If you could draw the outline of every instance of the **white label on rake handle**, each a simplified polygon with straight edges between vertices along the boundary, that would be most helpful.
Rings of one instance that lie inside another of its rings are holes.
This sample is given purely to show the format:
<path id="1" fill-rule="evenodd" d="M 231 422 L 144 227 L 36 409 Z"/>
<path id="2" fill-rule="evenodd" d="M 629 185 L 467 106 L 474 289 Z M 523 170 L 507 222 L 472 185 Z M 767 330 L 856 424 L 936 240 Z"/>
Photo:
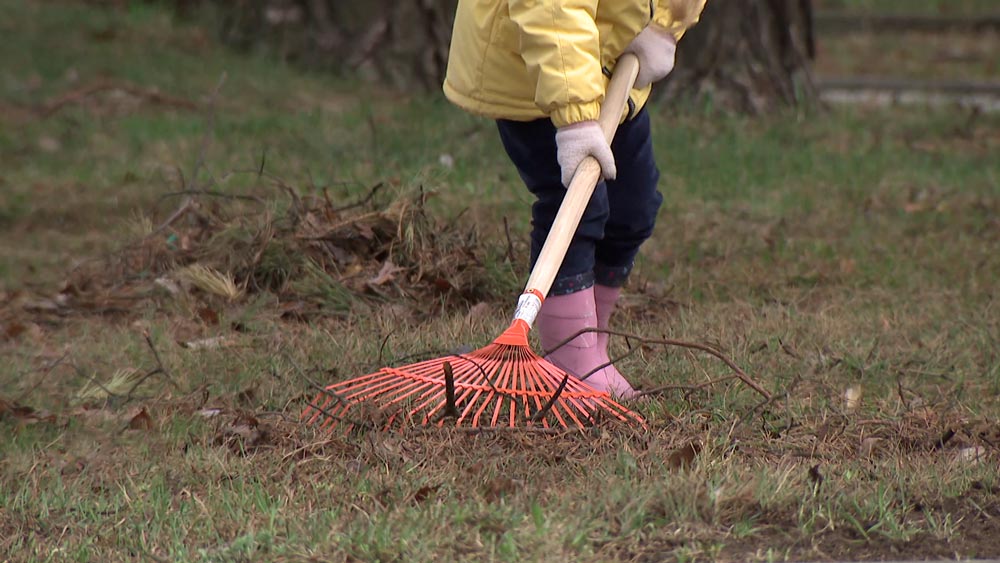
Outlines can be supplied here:
<path id="1" fill-rule="evenodd" d="M 532 326 L 540 310 L 542 303 L 538 296 L 532 293 L 524 293 L 519 297 L 517 307 L 514 314 L 514 320 L 520 319 L 523 320 L 530 326 Z"/>

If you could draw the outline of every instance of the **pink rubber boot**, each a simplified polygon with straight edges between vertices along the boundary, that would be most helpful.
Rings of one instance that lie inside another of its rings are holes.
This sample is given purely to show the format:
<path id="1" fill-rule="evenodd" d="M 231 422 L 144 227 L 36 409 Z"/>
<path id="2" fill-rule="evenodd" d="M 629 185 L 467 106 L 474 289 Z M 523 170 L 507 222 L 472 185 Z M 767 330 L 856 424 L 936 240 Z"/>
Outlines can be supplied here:
<path id="1" fill-rule="evenodd" d="M 609 321 L 616 307 L 616 304 L 621 293 L 621 288 L 605 286 L 599 284 L 594 286 L 594 292 L 596 308 L 597 327 L 606 330 L 609 326 Z M 607 333 L 597 333 L 597 346 L 602 350 L 606 356 L 611 357 L 608 353 L 609 337 Z M 624 380 L 624 378 L 613 364 L 605 368 L 612 372 L 611 378 L 619 378 Z"/>
<path id="2" fill-rule="evenodd" d="M 598 320 L 593 287 L 574 293 L 546 298 L 536 320 L 543 349 L 552 351 L 545 357 L 551 363 L 577 377 L 584 376 L 598 366 L 609 363 L 606 347 L 598 346 L 598 333 L 583 333 L 557 349 L 553 349 L 567 338 L 585 328 L 596 328 Z M 589 375 L 584 381 L 599 391 L 605 391 L 617 397 L 629 399 L 637 393 L 624 377 L 611 365 Z"/>
<path id="3" fill-rule="evenodd" d="M 594 285 L 594 295 L 596 308 L 597 324 L 597 328 L 605 330 L 609 328 L 609 321 L 616 307 L 617 302 L 621 293 L 621 288 L 601 285 Z M 609 341 L 609 335 L 605 333 L 597 333 L 598 341 L 598 345 L 607 352 Z"/>

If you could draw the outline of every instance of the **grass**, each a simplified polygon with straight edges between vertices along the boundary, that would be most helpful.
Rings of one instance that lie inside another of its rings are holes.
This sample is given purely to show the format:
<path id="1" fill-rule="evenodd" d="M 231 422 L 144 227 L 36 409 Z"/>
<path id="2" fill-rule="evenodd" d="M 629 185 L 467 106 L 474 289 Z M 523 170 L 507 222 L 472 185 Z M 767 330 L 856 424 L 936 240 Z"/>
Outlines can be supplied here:
<path id="1" fill-rule="evenodd" d="M 669 384 L 706 387 L 671 390 L 638 407 L 652 424 L 647 432 L 605 426 L 566 435 L 442 432 L 317 434 L 295 422 L 314 381 L 328 382 L 397 362 L 412 354 L 487 343 L 503 328 L 523 277 L 529 198 L 506 161 L 490 123 L 466 116 L 435 95 L 403 95 L 282 66 L 262 55 L 239 57 L 218 46 L 204 29 L 176 22 L 154 5 L 129 4 L 127 9 L 0 0 L 9 49 L 0 50 L 0 354 L 0 428 L 10 436 L 0 448 L 0 553 L 14 561 L 582 560 L 699 561 L 995 557 L 1000 485 L 996 472 L 1000 383 L 1000 326 L 995 303 L 1000 227 L 1000 118 L 946 109 L 836 110 L 748 119 L 697 107 L 656 108 L 654 122 L 666 201 L 654 239 L 646 246 L 614 326 L 649 339 L 677 338 L 715 345 L 779 397 L 768 403 L 728 377 L 728 368 L 710 358 L 654 343 L 636 347 L 620 367 L 646 388 Z M 423 186 L 436 225 L 475 225 L 477 257 L 494 280 L 476 295 L 487 307 L 446 306 L 401 296 L 364 300 L 284 240 L 261 262 L 274 283 L 315 296 L 330 313 L 298 321 L 281 318 L 287 301 L 273 290 L 230 299 L 195 290 L 145 295 L 122 313 L 46 312 L 43 300 L 57 295 L 75 262 L 152 232 L 184 199 L 163 194 L 194 188 L 258 197 L 264 204 L 198 196 L 199 205 L 245 220 L 215 231 L 226 277 L 240 269 L 237 252 L 290 209 L 286 185 L 303 197 L 327 192 L 337 206 L 357 201 L 382 181 L 376 202 L 389 206 Z M 112 91 L 82 98 L 41 119 L 28 110 L 103 77 L 196 102 L 196 111 Z M 505 261 L 506 234 L 502 219 L 507 218 L 516 260 Z M 224 344 L 199 348 L 180 345 L 217 337 Z"/>
<path id="2" fill-rule="evenodd" d="M 841 11 L 852 13 L 876 13 L 919 15 L 943 15 L 988 16 L 995 13 L 995 4 L 987 0 L 922 0 L 918 1 L 902 0 L 817 0 L 816 5 L 819 10 Z"/>
<path id="3" fill-rule="evenodd" d="M 932 32 L 916 30 L 880 31 L 867 29 L 861 24 L 837 33 L 823 34 L 823 22 L 820 18 L 814 71 L 820 78 L 874 77 L 935 83 L 948 82 L 995 82 L 1000 74 L 1000 64 L 992 54 L 998 49 L 998 35 L 995 30 L 985 29 L 978 31 L 943 30 Z M 937 18 L 959 17 L 973 19 L 994 17 L 997 12 L 996 5 L 988 0 L 938 1 L 822 0 L 814 4 L 820 13 L 859 15 L 898 15 Z"/>

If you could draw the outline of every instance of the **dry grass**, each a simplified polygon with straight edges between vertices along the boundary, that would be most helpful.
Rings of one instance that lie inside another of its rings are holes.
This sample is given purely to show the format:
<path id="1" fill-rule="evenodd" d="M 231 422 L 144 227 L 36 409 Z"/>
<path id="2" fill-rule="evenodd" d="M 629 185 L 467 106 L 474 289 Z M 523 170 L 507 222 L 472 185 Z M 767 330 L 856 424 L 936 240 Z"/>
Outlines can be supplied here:
<path id="1" fill-rule="evenodd" d="M 244 293 L 244 288 L 237 285 L 232 274 L 220 272 L 212 268 L 196 263 L 174 271 L 174 275 L 180 282 L 189 284 L 209 294 L 223 298 L 230 302 L 240 299 Z"/>

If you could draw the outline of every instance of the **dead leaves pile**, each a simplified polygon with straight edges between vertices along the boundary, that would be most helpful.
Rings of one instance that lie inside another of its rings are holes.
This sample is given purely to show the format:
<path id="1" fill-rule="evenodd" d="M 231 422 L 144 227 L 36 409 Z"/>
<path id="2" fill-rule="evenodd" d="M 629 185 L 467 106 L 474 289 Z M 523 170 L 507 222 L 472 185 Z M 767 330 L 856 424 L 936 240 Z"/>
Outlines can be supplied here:
<path id="1" fill-rule="evenodd" d="M 276 297 L 282 318 L 306 320 L 320 316 L 343 316 L 353 310 L 386 301 L 407 305 L 415 315 L 437 314 L 427 309 L 428 302 L 446 307 L 468 307 L 480 302 L 510 298 L 511 291 L 484 264 L 487 255 L 499 251 L 482 242 L 473 225 L 459 221 L 443 224 L 428 215 L 425 204 L 433 193 L 422 191 L 379 204 L 378 185 L 360 202 L 337 206 L 326 194 L 305 196 L 279 181 L 288 199 L 266 201 L 255 196 L 189 198 L 159 225 L 146 218 L 134 225 L 135 237 L 116 252 L 91 259 L 75 267 L 55 293 L 41 296 L 22 293 L 5 295 L 0 305 L 0 321 L 6 338 L 14 338 L 31 327 L 31 322 L 53 323 L 63 316 L 133 314 L 142 310 L 142 305 L 165 299 L 192 299 L 207 306 L 217 303 L 248 303 L 264 292 Z"/>

